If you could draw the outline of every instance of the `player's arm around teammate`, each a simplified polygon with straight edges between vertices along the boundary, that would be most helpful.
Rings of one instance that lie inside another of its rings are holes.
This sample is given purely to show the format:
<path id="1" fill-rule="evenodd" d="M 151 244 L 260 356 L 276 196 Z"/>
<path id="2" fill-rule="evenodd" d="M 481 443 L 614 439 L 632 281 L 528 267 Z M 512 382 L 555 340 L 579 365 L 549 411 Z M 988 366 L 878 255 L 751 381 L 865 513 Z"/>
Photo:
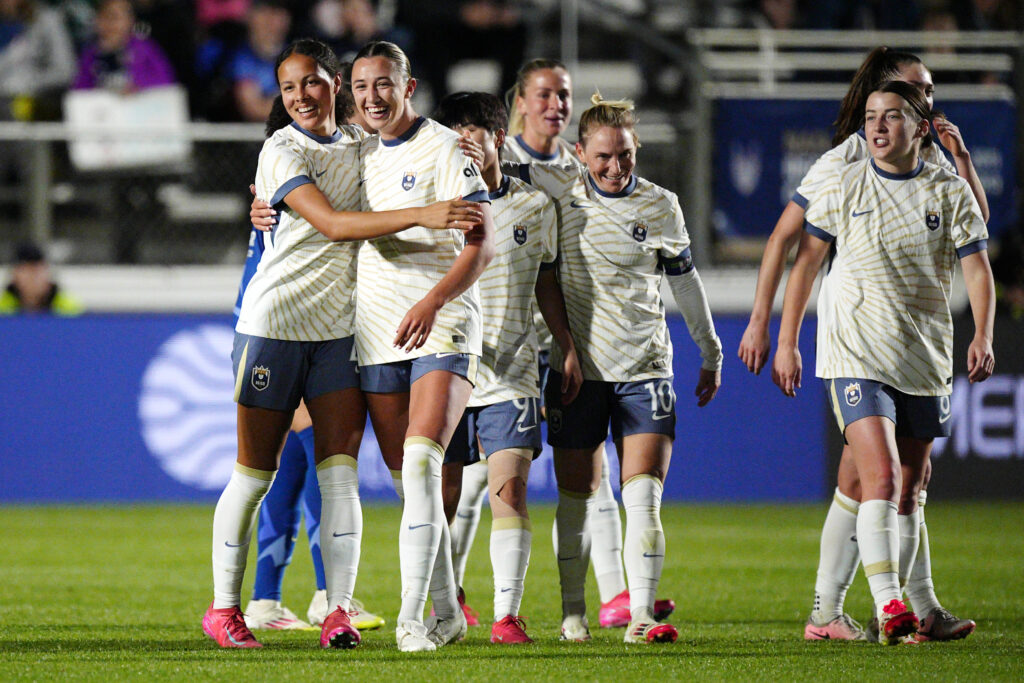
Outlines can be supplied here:
<path id="1" fill-rule="evenodd" d="M 637 142 L 631 102 L 605 102 L 595 95 L 595 105 L 581 116 L 577 153 L 587 170 L 570 172 L 531 170 L 543 188 L 545 174 L 557 179 L 546 187 L 561 205 L 559 276 L 570 322 L 585 380 L 576 400 L 566 405 L 558 390 L 563 360 L 553 352 L 551 381 L 547 393 L 549 440 L 555 451 L 555 471 L 559 486 L 558 555 L 563 604 L 563 639 L 588 640 L 583 589 L 588 557 L 584 534 L 586 501 L 600 482 L 600 450 L 610 425 L 621 463 L 622 493 L 626 510 L 625 565 L 631 604 L 631 622 L 625 634 L 625 642 L 665 642 L 675 640 L 676 629 L 654 621 L 654 597 L 664 560 L 664 538 L 660 522 L 660 502 L 674 437 L 675 403 L 671 374 L 671 346 L 660 293 L 661 278 L 666 274 L 704 359 L 695 390 L 700 406 L 713 399 L 720 383 L 721 349 L 702 287 L 689 254 L 689 240 L 675 195 L 634 176 Z"/>
<path id="2" fill-rule="evenodd" d="M 992 372 L 991 331 L 993 289 L 985 248 L 986 232 L 981 212 L 967 182 L 919 159 L 921 140 L 928 134 L 930 107 L 920 90 L 899 81 L 887 83 L 868 97 L 864 130 L 872 158 L 835 171 L 827 180 L 820 198 L 808 211 L 808 228 L 787 286 L 773 377 L 786 395 L 792 396 L 800 385 L 802 368 L 796 341 L 814 275 L 833 241 L 843 266 L 832 313 L 825 330 L 819 374 L 827 380 L 836 417 L 848 443 L 861 484 L 862 500 L 857 513 L 857 542 L 876 604 L 880 640 L 892 644 L 917 631 L 918 619 L 901 601 L 901 566 L 913 565 L 916 547 L 902 553 L 897 525 L 901 480 L 920 481 L 935 436 L 949 435 L 949 388 L 952 378 L 952 321 L 948 306 L 954 250 L 963 261 L 977 331 L 967 356 L 973 381 L 985 380 Z M 945 309 L 916 305 L 918 299 L 945 301 Z M 924 214 L 900 212 L 903 206 L 925 207 Z M 887 273 L 872 269 L 877 262 L 893 263 Z"/>

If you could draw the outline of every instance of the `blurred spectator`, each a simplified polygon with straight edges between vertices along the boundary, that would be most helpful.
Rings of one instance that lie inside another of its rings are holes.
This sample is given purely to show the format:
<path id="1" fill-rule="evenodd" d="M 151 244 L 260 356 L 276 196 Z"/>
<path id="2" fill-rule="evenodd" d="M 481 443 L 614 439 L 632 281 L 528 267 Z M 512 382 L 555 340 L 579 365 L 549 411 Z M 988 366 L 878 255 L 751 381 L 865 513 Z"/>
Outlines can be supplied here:
<path id="1" fill-rule="evenodd" d="M 817 0 L 807 3 L 806 10 L 807 24 L 810 28 L 823 29 L 896 30 L 918 30 L 921 22 L 921 8 L 917 0 Z"/>
<path id="2" fill-rule="evenodd" d="M 170 63 L 177 80 L 188 88 L 190 94 L 194 89 L 194 80 L 196 41 L 196 22 L 191 2 L 180 0 L 135 0 L 134 5 L 137 17 L 136 32 L 150 37 L 160 46 Z"/>
<path id="3" fill-rule="evenodd" d="M 319 0 L 311 6 L 309 14 L 300 26 L 299 35 L 312 35 L 329 45 L 341 60 L 351 59 L 364 43 L 374 40 L 386 40 L 397 44 L 402 47 L 409 47 L 409 36 L 401 29 L 385 27 L 382 23 L 373 4 L 368 0 Z"/>
<path id="4" fill-rule="evenodd" d="M 82 312 L 82 307 L 76 300 L 61 290 L 51 278 L 49 267 L 41 250 L 36 244 L 24 243 L 16 247 L 14 264 L 11 270 L 11 281 L 0 295 L 0 315 L 51 313 L 58 315 L 76 315 Z"/>
<path id="5" fill-rule="evenodd" d="M 1020 30 L 1023 13 L 1018 2 L 1011 0 L 961 0 L 951 3 L 950 9 L 956 14 L 958 23 L 963 30 L 1006 31 Z"/>
<path id="6" fill-rule="evenodd" d="M 418 72 L 413 75 L 429 86 L 435 102 L 448 93 L 447 76 L 449 68 L 464 59 L 485 59 L 498 61 L 501 72 L 499 88 L 502 94 L 514 85 L 518 68 L 524 59 L 527 31 L 519 5 L 515 0 L 434 0 L 427 2 L 412 0 L 398 0 L 396 23 L 409 27 L 413 34 L 414 47 L 412 61 Z"/>
<path id="7" fill-rule="evenodd" d="M 72 42 L 60 13 L 34 0 L 0 0 L 0 101 L 0 120 L 20 119 L 25 120 L 58 118 L 60 93 L 70 84 L 75 72 L 76 63 Z"/>
<path id="8" fill-rule="evenodd" d="M 750 23 L 752 28 L 766 28 L 782 30 L 799 28 L 798 24 L 799 16 L 796 0 L 759 0 L 750 16 Z"/>
<path id="9" fill-rule="evenodd" d="M 225 38 L 213 37 L 200 46 L 197 57 L 197 70 L 201 88 L 230 92 L 231 100 L 214 99 L 207 103 L 206 116 L 213 120 L 265 121 L 278 90 L 274 62 L 287 43 L 292 17 L 288 9 L 277 0 L 255 0 L 248 11 L 245 40 L 234 46 Z"/>
<path id="10" fill-rule="evenodd" d="M 79 71 L 72 88 L 79 89 L 101 88 L 124 93 L 175 83 L 173 69 L 159 45 L 154 40 L 134 34 L 135 16 L 130 0 L 100 0 L 95 19 L 95 40 L 83 50 L 79 65 Z"/>

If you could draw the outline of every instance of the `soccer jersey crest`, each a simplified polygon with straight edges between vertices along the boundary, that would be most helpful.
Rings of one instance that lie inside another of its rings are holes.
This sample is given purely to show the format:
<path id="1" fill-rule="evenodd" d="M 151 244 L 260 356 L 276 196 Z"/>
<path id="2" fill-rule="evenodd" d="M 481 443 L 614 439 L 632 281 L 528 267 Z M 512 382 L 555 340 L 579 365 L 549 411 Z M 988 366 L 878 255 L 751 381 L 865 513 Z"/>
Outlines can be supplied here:
<path id="1" fill-rule="evenodd" d="M 554 433 L 560 432 L 562 427 L 562 412 L 558 409 L 553 409 L 548 412 L 548 417 L 549 429 Z"/>
<path id="2" fill-rule="evenodd" d="M 851 407 L 858 405 L 861 400 L 862 396 L 861 388 L 859 382 L 851 382 L 846 387 L 844 392 L 847 405 Z"/>
<path id="3" fill-rule="evenodd" d="M 251 385 L 258 391 L 263 391 L 269 386 L 270 372 L 269 368 L 261 366 L 254 366 L 252 370 L 251 379 Z"/>
<path id="4" fill-rule="evenodd" d="M 645 241 L 648 233 L 648 227 L 645 223 L 641 222 L 637 222 L 633 228 L 632 236 L 636 241 L 641 242 Z"/>
<path id="5" fill-rule="evenodd" d="M 926 211 L 926 225 L 929 230 L 933 231 L 939 228 L 941 224 L 941 218 L 939 212 L 933 211 Z"/>
<path id="6" fill-rule="evenodd" d="M 402 184 L 402 188 L 407 191 L 411 190 L 414 186 L 416 181 L 416 171 L 408 171 L 403 175 Z"/>
<path id="7" fill-rule="evenodd" d="M 527 226 L 522 224 L 515 224 L 513 227 L 513 237 L 516 243 L 520 245 L 526 244 L 527 238 Z"/>

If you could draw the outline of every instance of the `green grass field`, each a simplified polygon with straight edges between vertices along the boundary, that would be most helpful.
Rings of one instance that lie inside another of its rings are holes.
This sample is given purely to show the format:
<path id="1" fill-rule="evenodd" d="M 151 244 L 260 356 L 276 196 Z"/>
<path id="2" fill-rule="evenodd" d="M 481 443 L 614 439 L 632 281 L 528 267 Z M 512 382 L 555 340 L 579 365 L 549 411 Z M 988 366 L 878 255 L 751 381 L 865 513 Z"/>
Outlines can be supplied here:
<path id="1" fill-rule="evenodd" d="M 70 507 L 0 507 L 0 680 L 121 679 L 317 680 L 332 675 L 343 681 L 567 680 L 654 681 L 689 679 L 736 680 L 1024 680 L 1024 504 L 933 503 L 927 508 L 938 594 L 949 609 L 978 621 L 977 633 L 963 641 L 888 648 L 868 643 L 803 642 L 801 630 L 812 600 L 819 528 L 827 506 L 666 506 L 662 513 L 669 550 L 659 595 L 676 599 L 680 640 L 672 646 L 625 646 L 621 630 L 596 629 L 593 643 L 570 644 L 557 641 L 560 618 L 557 572 L 549 540 L 553 506 L 533 509 L 535 539 L 522 611 L 535 645 L 514 647 L 490 645 L 488 627 L 472 628 L 466 640 L 434 653 L 402 654 L 394 646 L 393 621 L 398 608 L 397 507 L 366 507 L 358 598 L 390 621 L 383 630 L 365 633 L 362 646 L 353 651 L 321 651 L 316 632 L 259 632 L 266 647 L 258 651 L 221 651 L 201 633 L 200 619 L 212 593 L 209 565 L 212 506 Z M 489 622 L 491 592 L 486 509 L 465 582 L 470 601 Z M 285 603 L 303 616 L 314 585 L 305 540 L 300 540 L 284 589 Z M 850 592 L 846 606 L 854 617 L 865 622 L 871 609 L 865 580 L 861 576 Z M 597 625 L 598 595 L 592 581 L 588 587 L 591 625 Z M 246 600 L 252 588 L 250 575 L 242 594 Z"/>

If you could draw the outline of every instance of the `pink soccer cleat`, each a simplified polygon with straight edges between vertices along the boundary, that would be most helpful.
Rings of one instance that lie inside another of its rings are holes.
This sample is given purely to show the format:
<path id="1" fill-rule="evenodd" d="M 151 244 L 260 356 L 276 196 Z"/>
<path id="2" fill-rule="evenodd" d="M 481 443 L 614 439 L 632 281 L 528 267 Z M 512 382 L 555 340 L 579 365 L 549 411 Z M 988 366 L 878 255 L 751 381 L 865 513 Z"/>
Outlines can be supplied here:
<path id="1" fill-rule="evenodd" d="M 915 614 L 907 608 L 903 602 L 897 599 L 893 599 L 883 607 L 882 612 L 879 616 L 879 642 L 890 645 L 896 645 L 904 641 L 904 637 L 915 633 L 919 625 L 919 621 Z"/>
<path id="2" fill-rule="evenodd" d="M 230 608 L 214 609 L 212 603 L 202 618 L 202 626 L 204 633 L 216 642 L 221 648 L 261 648 L 262 644 L 255 638 L 245 623 L 243 614 L 239 607 L 235 606 Z"/>
<path id="3" fill-rule="evenodd" d="M 624 643 L 674 643 L 678 637 L 678 630 L 670 624 L 651 622 L 632 622 L 628 625 L 624 638 Z"/>
<path id="4" fill-rule="evenodd" d="M 361 636 L 359 632 L 351 623 L 349 613 L 339 607 L 329 614 L 322 625 L 320 640 L 320 644 L 322 648 L 350 649 L 356 647 L 361 642 Z"/>
<path id="5" fill-rule="evenodd" d="M 467 626 L 479 626 L 480 624 L 478 612 L 466 604 L 466 598 L 465 593 L 462 587 L 460 587 L 458 593 L 458 601 L 461 607 L 467 623 Z"/>
<path id="6" fill-rule="evenodd" d="M 845 613 L 824 624 L 820 624 L 814 620 L 813 616 L 809 617 L 805 627 L 804 636 L 805 640 L 840 640 L 857 641 L 866 639 L 865 631 L 859 624 Z"/>
<path id="7" fill-rule="evenodd" d="M 525 633 L 525 622 L 521 617 L 509 615 L 492 624 L 491 643 L 516 644 L 524 644 L 535 642 Z"/>
<path id="8" fill-rule="evenodd" d="M 629 589 L 623 591 L 608 602 L 602 604 L 599 613 L 599 623 L 602 628 L 614 628 L 627 626 L 631 619 Z M 654 609 L 654 617 L 656 621 L 662 621 L 672 614 L 675 608 L 675 602 L 670 599 L 655 600 Z"/>

